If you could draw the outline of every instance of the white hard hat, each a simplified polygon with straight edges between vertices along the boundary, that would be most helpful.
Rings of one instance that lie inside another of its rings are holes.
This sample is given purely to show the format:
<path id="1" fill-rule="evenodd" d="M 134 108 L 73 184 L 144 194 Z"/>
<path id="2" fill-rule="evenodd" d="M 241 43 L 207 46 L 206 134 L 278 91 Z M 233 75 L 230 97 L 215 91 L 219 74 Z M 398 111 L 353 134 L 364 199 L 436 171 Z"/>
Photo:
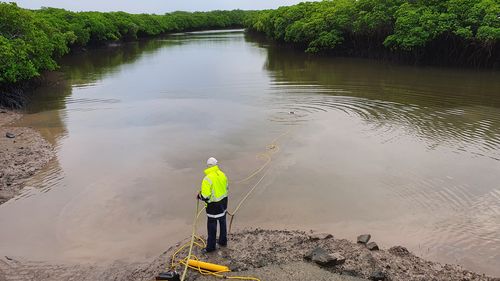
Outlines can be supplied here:
<path id="1" fill-rule="evenodd" d="M 210 157 L 207 161 L 207 166 L 213 166 L 217 165 L 218 162 L 217 159 L 213 158 L 215 157 Z"/>

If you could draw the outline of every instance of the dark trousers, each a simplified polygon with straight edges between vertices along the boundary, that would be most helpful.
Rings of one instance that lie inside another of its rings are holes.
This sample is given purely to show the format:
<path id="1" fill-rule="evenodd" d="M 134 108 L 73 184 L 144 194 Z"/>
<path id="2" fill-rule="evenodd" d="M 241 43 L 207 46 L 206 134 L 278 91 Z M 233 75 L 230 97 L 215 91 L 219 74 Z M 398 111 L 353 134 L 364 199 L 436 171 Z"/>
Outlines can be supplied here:
<path id="1" fill-rule="evenodd" d="M 215 251 L 216 247 L 217 222 L 219 222 L 220 230 L 218 243 L 222 246 L 227 246 L 227 234 L 226 217 L 225 213 L 223 217 L 215 218 L 207 217 L 207 232 L 208 234 L 206 251 Z M 221 214 L 226 212 L 228 204 L 228 198 L 226 197 L 220 201 L 207 204 L 207 215 L 216 215 Z"/>
<path id="2" fill-rule="evenodd" d="M 207 218 L 207 230 L 208 234 L 207 245 L 207 251 L 213 251 L 217 248 L 216 247 L 217 222 L 219 222 L 220 230 L 218 243 L 222 246 L 228 245 L 227 244 L 227 234 L 226 219 L 226 215 L 223 216 L 219 218 Z"/>

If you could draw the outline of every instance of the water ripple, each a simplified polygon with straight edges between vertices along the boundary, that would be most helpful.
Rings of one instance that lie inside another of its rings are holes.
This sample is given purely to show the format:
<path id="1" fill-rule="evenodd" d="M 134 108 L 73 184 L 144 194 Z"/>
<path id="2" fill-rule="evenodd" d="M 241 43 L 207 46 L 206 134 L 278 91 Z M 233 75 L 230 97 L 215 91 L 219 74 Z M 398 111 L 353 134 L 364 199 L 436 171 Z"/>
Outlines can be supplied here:
<path id="1" fill-rule="evenodd" d="M 84 98 L 80 98 L 70 97 L 65 100 L 66 104 L 86 104 L 84 105 L 91 104 L 109 104 L 118 103 L 121 101 L 118 99 L 110 99 Z"/>
<path id="2" fill-rule="evenodd" d="M 56 187 L 60 185 L 64 178 L 64 173 L 57 160 L 51 160 L 42 170 L 37 173 L 25 183 L 25 188 L 22 192 L 16 199 L 28 198 L 39 193 L 46 193 Z"/>
<path id="3" fill-rule="evenodd" d="M 400 92 L 427 99 L 436 100 L 436 106 L 420 105 L 368 98 L 365 96 L 371 96 L 370 90 L 362 85 L 346 85 L 345 89 L 336 87 L 330 88 L 313 84 L 298 84 L 282 82 L 275 82 L 270 84 L 270 101 L 276 112 L 269 120 L 284 123 L 293 123 L 302 122 L 314 119 L 315 114 L 332 111 L 337 111 L 352 117 L 358 118 L 371 125 L 372 135 L 382 131 L 382 136 L 386 138 L 383 142 L 393 141 L 403 135 L 396 133 L 396 137 L 387 133 L 402 131 L 406 134 L 425 141 L 430 149 L 434 149 L 438 146 L 450 147 L 454 151 L 460 153 L 466 152 L 475 157 L 487 157 L 494 160 L 500 159 L 500 114 L 493 108 L 478 105 L 470 106 L 454 106 L 452 97 L 440 97 L 420 92 L 404 91 L 400 89 Z M 364 92 L 364 97 L 354 95 L 362 88 Z"/>

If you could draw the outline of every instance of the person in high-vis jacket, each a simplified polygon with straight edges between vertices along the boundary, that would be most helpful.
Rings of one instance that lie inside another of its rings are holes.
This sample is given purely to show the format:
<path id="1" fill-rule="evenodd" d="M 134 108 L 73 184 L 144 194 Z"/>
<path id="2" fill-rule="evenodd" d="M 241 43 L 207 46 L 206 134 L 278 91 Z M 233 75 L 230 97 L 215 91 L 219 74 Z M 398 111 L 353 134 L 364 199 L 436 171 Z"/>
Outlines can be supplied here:
<path id="1" fill-rule="evenodd" d="M 227 245 L 227 236 L 226 215 L 228 203 L 228 181 L 226 175 L 219 169 L 217 160 L 211 156 L 207 161 L 208 168 L 204 170 L 205 176 L 202 181 L 201 189 L 197 196 L 198 199 L 203 201 L 206 203 L 207 223 L 207 233 L 208 231 L 207 245 L 205 251 L 210 252 L 215 251 L 216 247 L 217 222 L 219 222 L 220 230 L 218 244 L 223 247 Z"/>

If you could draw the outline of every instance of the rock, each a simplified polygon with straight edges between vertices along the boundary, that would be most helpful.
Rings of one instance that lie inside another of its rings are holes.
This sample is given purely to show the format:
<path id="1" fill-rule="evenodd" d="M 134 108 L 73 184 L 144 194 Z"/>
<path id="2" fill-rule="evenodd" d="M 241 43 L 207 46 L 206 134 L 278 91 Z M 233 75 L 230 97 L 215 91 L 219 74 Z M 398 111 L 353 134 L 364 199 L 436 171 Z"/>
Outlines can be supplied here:
<path id="1" fill-rule="evenodd" d="M 366 244 L 367 247 L 370 251 L 379 250 L 379 249 L 378 245 L 374 242 L 370 242 Z"/>
<path id="2" fill-rule="evenodd" d="M 383 280 L 387 280 L 385 273 L 381 271 L 376 271 L 372 273 L 370 277 L 370 280 L 379 281 Z"/>
<path id="3" fill-rule="evenodd" d="M 337 252 L 335 253 L 333 253 L 332 256 L 336 258 L 336 265 L 339 265 L 345 263 L 345 257 L 341 254 Z"/>
<path id="4" fill-rule="evenodd" d="M 393 246 L 395 247 L 391 247 L 388 251 L 393 254 L 397 256 L 403 257 L 406 256 L 410 255 L 410 253 L 405 247 L 399 246 Z"/>
<path id="5" fill-rule="evenodd" d="M 371 236 L 370 234 L 362 234 L 357 237 L 357 243 L 366 244 L 370 240 Z"/>
<path id="6" fill-rule="evenodd" d="M 3 110 L 1 110 L 0 113 L 7 113 L 7 111 Z"/>
<path id="7" fill-rule="evenodd" d="M 325 233 L 315 233 L 311 235 L 310 234 L 310 239 L 314 241 L 318 240 L 322 240 L 326 239 L 333 238 L 333 235 Z"/>
<path id="8" fill-rule="evenodd" d="M 319 265 L 324 266 L 333 266 L 344 263 L 345 262 L 345 258 L 338 253 L 332 254 L 330 254 L 325 250 L 323 248 L 317 247 L 305 255 L 304 258 L 307 260 L 313 261 Z"/>
<path id="9" fill-rule="evenodd" d="M 323 249 L 320 247 L 318 247 L 308 252 L 304 257 L 307 260 L 312 260 L 313 257 L 317 255 L 327 254 L 327 252 Z"/>
<path id="10" fill-rule="evenodd" d="M 325 254 L 323 255 L 317 255 L 312 258 L 312 261 L 322 266 L 333 266 L 337 264 L 336 262 L 337 262 L 336 258 L 329 254 Z"/>
<path id="11" fill-rule="evenodd" d="M 13 133 L 7 132 L 5 136 L 8 138 L 15 138 L 15 135 Z"/>

